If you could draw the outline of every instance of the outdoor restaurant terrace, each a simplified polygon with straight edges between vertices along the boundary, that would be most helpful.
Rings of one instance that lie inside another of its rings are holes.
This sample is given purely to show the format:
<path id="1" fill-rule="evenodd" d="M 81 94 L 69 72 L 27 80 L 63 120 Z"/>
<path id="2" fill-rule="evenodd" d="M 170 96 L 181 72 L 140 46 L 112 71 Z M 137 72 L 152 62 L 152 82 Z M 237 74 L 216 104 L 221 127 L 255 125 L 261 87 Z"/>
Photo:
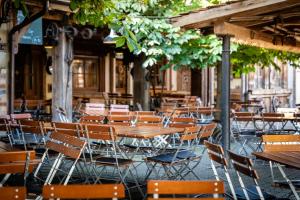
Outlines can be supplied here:
<path id="1" fill-rule="evenodd" d="M 296 0 L 243 0 L 229 2 L 178 15 L 170 19 L 173 25 L 186 30 L 195 28 L 203 34 L 214 34 L 222 39 L 222 58 L 216 74 L 212 69 L 172 71 L 172 68 L 162 72 L 159 68 L 142 68 L 144 57 L 133 57 L 126 48 L 116 50 L 115 44 L 104 44 L 106 30 L 89 31 L 91 27 L 65 26 L 61 29 L 56 21 L 62 20 L 64 13 L 73 14 L 77 11 L 70 9 L 70 1 L 59 0 L 42 3 L 38 1 L 28 1 L 26 7 L 39 11 L 10 30 L 11 38 L 35 19 L 42 17 L 47 31 L 58 29 L 58 44 L 46 50 L 46 69 L 41 70 L 37 66 L 42 65 L 38 55 L 45 55 L 39 51 L 45 48 L 21 44 L 17 54 L 13 53 L 14 43 L 18 45 L 18 41 L 12 40 L 9 49 L 10 66 L 7 71 L 8 77 L 7 101 L 5 105 L 5 114 L 1 109 L 0 123 L 0 199 L 128 199 L 132 200 L 155 199 L 234 199 L 259 200 L 270 199 L 300 199 L 300 107 L 296 105 L 297 89 L 297 78 L 293 79 L 292 90 L 286 88 L 284 95 L 278 92 L 268 93 L 261 99 L 257 93 L 248 90 L 249 84 L 244 76 L 240 78 L 241 85 L 239 93 L 232 93 L 231 84 L 231 42 L 277 50 L 300 53 L 299 39 L 300 21 L 300 2 Z M 76 31 L 81 32 L 79 36 L 69 37 Z M 267 107 L 264 103 L 265 99 L 271 102 Z M 98 40 L 102 41 L 101 46 L 94 43 Z M 280 102 L 285 98 L 287 106 Z M 73 44 L 75 54 L 74 59 L 72 53 Z M 96 57 L 95 52 L 102 54 Z"/>

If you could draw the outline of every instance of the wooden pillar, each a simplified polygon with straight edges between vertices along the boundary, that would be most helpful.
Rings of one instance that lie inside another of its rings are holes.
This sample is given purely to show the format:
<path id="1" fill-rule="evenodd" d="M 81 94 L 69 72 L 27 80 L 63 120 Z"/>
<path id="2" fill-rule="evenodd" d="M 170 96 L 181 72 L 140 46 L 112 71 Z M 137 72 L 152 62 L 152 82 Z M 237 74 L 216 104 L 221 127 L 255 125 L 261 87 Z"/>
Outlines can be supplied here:
<path id="1" fill-rule="evenodd" d="M 72 70 L 71 66 L 69 66 L 65 59 L 68 42 L 63 31 L 59 35 L 59 41 L 58 45 L 55 50 L 55 65 L 53 69 L 53 73 L 52 100 L 52 120 L 55 121 L 61 121 L 59 117 L 58 113 L 56 110 L 57 106 L 62 108 L 66 111 L 67 117 L 69 121 L 72 121 Z"/>
<path id="2" fill-rule="evenodd" d="M 145 76 L 147 71 L 142 65 L 145 59 L 145 58 L 144 54 L 143 56 L 139 56 L 134 59 L 134 104 L 139 103 L 140 103 L 143 109 L 147 111 L 150 110 L 150 97 L 149 90 L 150 86 L 149 82 L 145 80 Z"/>
<path id="3" fill-rule="evenodd" d="M 228 35 L 223 35 L 222 37 L 223 41 L 222 60 L 222 66 L 221 71 L 222 75 L 221 82 L 222 87 L 221 94 L 221 100 L 220 104 L 221 108 L 221 115 L 222 135 L 222 145 L 224 149 L 225 152 L 230 149 L 230 36 Z"/>
<path id="4" fill-rule="evenodd" d="M 110 55 L 108 52 L 107 55 L 105 57 L 105 92 L 109 93 L 110 91 Z"/>
<path id="5" fill-rule="evenodd" d="M 215 69 L 214 67 L 210 67 L 209 70 L 209 75 L 208 88 L 209 86 L 208 96 L 209 96 L 208 100 L 209 105 L 214 105 L 215 101 L 214 103 L 215 100 L 214 99 L 214 89 L 215 89 L 214 85 L 215 73 Z"/>

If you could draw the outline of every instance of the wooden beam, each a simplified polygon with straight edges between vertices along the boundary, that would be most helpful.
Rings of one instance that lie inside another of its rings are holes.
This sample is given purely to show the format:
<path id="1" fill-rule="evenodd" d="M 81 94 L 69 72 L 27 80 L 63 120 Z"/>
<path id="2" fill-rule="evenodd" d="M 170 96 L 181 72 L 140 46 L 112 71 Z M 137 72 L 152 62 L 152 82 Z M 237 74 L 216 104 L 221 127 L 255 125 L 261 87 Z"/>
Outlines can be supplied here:
<path id="1" fill-rule="evenodd" d="M 197 24 L 197 28 L 203 28 L 202 23 L 206 24 L 211 21 L 215 21 L 221 19 L 225 17 L 229 17 L 243 13 L 245 17 L 245 12 L 259 13 L 263 13 L 267 10 L 271 10 L 268 12 L 281 9 L 285 7 L 293 6 L 295 4 L 300 2 L 295 0 L 248 0 L 234 3 L 227 5 L 212 8 L 193 13 L 173 18 L 172 17 L 173 25 L 179 27 L 186 27 L 193 26 L 193 24 Z M 256 14 L 251 14 L 254 15 Z"/>
<path id="2" fill-rule="evenodd" d="M 242 27 L 228 23 L 224 22 L 225 23 L 220 23 L 215 25 L 214 28 L 214 33 L 217 35 L 230 35 L 234 36 L 233 41 L 235 41 L 239 43 L 251 45 L 259 47 L 272 49 L 277 50 L 287 51 L 296 53 L 300 53 L 300 45 L 298 42 L 296 46 L 295 46 L 285 43 L 282 45 L 274 45 L 273 42 L 273 36 L 265 33 L 254 31 L 253 30 Z M 281 43 L 281 41 L 277 43 Z"/>

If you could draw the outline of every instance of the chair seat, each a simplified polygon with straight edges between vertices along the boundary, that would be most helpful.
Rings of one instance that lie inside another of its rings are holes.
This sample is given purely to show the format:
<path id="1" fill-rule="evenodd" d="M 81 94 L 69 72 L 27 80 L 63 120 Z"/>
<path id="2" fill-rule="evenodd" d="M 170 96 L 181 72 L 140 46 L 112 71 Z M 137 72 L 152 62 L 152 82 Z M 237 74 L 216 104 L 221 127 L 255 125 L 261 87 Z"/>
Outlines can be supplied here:
<path id="1" fill-rule="evenodd" d="M 260 198 L 256 188 L 255 185 L 250 185 L 252 186 L 246 187 L 246 188 L 248 192 L 249 198 L 252 200 L 260 200 Z M 245 194 L 244 193 L 241 187 L 235 190 L 237 198 L 240 200 L 246 200 Z M 276 199 L 276 197 L 266 192 L 262 191 L 263 195 L 265 199 L 266 200 L 272 200 Z"/>
<path id="2" fill-rule="evenodd" d="M 180 159 L 187 159 L 197 157 L 197 156 L 193 151 L 187 150 L 182 151 L 178 152 L 177 156 L 176 157 Z"/>
<path id="3" fill-rule="evenodd" d="M 157 162 L 166 163 L 170 163 L 174 162 L 179 161 L 181 160 L 179 158 L 175 158 L 174 160 L 174 154 L 170 153 L 166 154 L 162 154 L 155 156 L 151 157 L 147 157 L 147 160 Z"/>
<path id="4" fill-rule="evenodd" d="M 118 161 L 119 166 L 128 165 L 132 163 L 133 161 L 131 159 L 127 159 L 119 158 L 118 159 L 111 157 L 98 157 L 96 160 L 96 164 L 108 165 L 112 165 L 112 166 L 117 164 Z"/>

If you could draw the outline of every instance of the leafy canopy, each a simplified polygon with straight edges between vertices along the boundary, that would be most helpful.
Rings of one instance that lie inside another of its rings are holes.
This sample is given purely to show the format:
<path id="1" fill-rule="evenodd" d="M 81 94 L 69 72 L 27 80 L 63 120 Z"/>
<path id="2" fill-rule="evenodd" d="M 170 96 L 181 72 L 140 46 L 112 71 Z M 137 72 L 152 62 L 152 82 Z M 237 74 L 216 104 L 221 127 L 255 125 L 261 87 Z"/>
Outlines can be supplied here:
<path id="1" fill-rule="evenodd" d="M 147 67 L 152 66 L 162 61 L 167 61 L 162 68 L 165 69 L 174 66 L 174 70 L 184 65 L 193 68 L 201 68 L 215 65 L 215 63 L 221 59 L 221 44 L 216 36 L 204 36 L 199 31 L 193 30 L 184 31 L 179 28 L 173 27 L 168 18 L 174 15 L 201 7 L 203 1 L 199 0 L 192 0 L 188 2 L 185 0 L 127 0 L 120 1 L 114 0 L 72 0 L 70 6 L 71 9 L 75 11 L 75 20 L 81 24 L 91 24 L 95 26 L 102 26 L 107 25 L 121 35 L 116 39 L 116 46 L 119 47 L 126 45 L 130 51 L 137 55 L 142 53 L 146 55 L 146 60 L 142 66 Z"/>
<path id="2" fill-rule="evenodd" d="M 146 55 L 146 60 L 143 66 L 146 67 L 152 66 L 163 61 L 168 61 L 162 67 L 163 70 L 173 66 L 175 70 L 182 66 L 187 66 L 191 68 L 201 68 L 213 66 L 221 59 L 221 41 L 215 36 L 211 35 L 205 36 L 196 30 L 183 30 L 173 27 L 169 20 L 169 17 L 193 10 L 201 7 L 206 6 L 210 3 L 215 4 L 222 3 L 222 0 L 123 0 L 70 0 L 70 7 L 75 13 L 74 18 L 77 23 L 84 25 L 88 24 L 97 27 L 101 27 L 106 26 L 117 31 L 120 36 L 116 38 L 116 47 L 121 47 L 126 45 L 130 51 L 137 55 L 142 53 Z M 299 66 L 299 55 L 294 53 L 284 52 L 237 44 L 233 44 L 232 47 L 231 61 L 233 66 L 233 73 L 237 74 L 250 72 L 255 70 L 254 66 L 257 64 L 263 67 L 274 66 L 277 70 L 279 67 L 274 61 L 275 58 L 283 62 L 289 61 L 295 66 Z M 24 14 L 27 15 L 28 11 L 23 0 L 15 0 L 14 3 L 17 8 L 21 8 Z"/>

